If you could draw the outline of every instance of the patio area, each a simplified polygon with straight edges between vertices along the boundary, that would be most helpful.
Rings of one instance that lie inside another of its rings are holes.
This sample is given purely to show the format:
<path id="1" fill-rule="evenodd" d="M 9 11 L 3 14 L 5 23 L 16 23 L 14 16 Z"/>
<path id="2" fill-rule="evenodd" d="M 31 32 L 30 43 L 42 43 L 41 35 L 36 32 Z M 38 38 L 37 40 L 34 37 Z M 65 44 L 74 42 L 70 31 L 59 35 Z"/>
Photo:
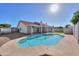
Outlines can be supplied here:
<path id="1" fill-rule="evenodd" d="M 25 34 L 21 34 L 23 33 L 14 32 L 16 33 L 12 33 L 0 35 L 2 37 L 6 37 L 10 39 L 11 40 L 18 38 L 25 36 L 27 35 Z"/>
<path id="2" fill-rule="evenodd" d="M 1 46 L 7 42 L 14 39 L 19 38 L 27 35 L 25 34 L 24 34 L 16 32 L 17 33 L 12 33 L 0 35 L 0 46 Z"/>
<path id="3" fill-rule="evenodd" d="M 38 46 L 31 48 L 22 48 L 17 46 L 16 43 L 17 42 L 23 38 L 24 38 L 24 37 L 16 39 L 9 41 L 2 46 L 0 48 L 0 55 L 5 56 L 38 56 L 46 54 L 48 55 L 55 56 L 79 56 L 79 44 L 78 46 L 77 41 L 74 36 L 73 38 L 73 35 L 67 35 L 63 34 L 65 37 L 64 38 L 58 45 L 54 46 L 48 46 L 44 45 Z"/>

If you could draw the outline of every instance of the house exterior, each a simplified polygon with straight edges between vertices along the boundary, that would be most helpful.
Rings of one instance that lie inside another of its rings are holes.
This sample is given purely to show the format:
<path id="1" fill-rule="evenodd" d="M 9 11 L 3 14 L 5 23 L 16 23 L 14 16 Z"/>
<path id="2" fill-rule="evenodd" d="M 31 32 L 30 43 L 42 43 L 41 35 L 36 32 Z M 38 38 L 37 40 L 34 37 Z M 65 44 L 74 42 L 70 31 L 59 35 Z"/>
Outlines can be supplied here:
<path id="1" fill-rule="evenodd" d="M 54 32 L 63 32 L 63 28 L 55 27 L 54 28 Z"/>
<path id="2" fill-rule="evenodd" d="M 0 28 L 0 34 L 11 33 L 11 28 Z"/>
<path id="3" fill-rule="evenodd" d="M 12 27 L 11 29 L 11 33 L 15 33 L 19 31 L 18 30 L 16 27 Z"/>
<path id="4" fill-rule="evenodd" d="M 65 30 L 63 30 L 65 34 L 73 34 L 73 28 L 74 27 L 70 26 L 66 28 L 63 29 Z"/>
<path id="5" fill-rule="evenodd" d="M 30 34 L 37 33 L 41 33 L 52 32 L 52 28 L 53 29 L 50 25 L 49 27 L 48 25 L 41 22 L 40 23 L 36 22 L 32 22 L 24 21 L 19 21 L 17 28 L 18 28 L 20 33 Z"/>

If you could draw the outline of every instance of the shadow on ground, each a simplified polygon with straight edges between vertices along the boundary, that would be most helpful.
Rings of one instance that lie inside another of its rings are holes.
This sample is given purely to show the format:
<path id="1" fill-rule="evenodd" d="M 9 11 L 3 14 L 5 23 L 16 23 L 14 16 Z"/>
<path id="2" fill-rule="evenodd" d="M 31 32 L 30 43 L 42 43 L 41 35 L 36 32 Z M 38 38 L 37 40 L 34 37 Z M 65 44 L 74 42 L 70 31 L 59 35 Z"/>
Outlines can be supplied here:
<path id="1" fill-rule="evenodd" d="M 10 39 L 10 40 L 18 38 L 25 36 L 26 36 L 26 34 L 20 33 L 8 33 L 10 34 L 6 34 L 0 35 L 0 37 L 6 37 Z"/>
<path id="2" fill-rule="evenodd" d="M 42 56 L 53 56 L 48 54 L 42 54 L 44 55 L 39 55 Z"/>

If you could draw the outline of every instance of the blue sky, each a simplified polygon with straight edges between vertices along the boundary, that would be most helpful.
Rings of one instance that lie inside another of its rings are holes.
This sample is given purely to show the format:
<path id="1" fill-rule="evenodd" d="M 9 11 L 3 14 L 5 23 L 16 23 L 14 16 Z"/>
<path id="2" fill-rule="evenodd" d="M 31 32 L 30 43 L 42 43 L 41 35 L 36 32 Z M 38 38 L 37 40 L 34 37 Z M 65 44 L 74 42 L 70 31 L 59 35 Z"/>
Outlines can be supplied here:
<path id="1" fill-rule="evenodd" d="M 46 21 L 49 25 L 54 26 L 52 25 L 57 26 L 65 26 L 66 24 L 70 24 L 70 21 L 74 12 L 79 9 L 79 4 L 75 3 L 77 4 L 69 3 L 71 4 L 59 4 L 60 6 L 59 10 L 55 13 L 52 13 L 50 10 L 50 5 L 53 5 L 49 3 L 50 4 L 46 3 L 48 4 L 44 3 L 43 4 L 41 3 L 39 4 L 38 2 L 37 4 L 35 3 L 36 4 L 32 3 L 28 4 L 30 3 L 22 4 L 10 4 L 12 3 L 8 4 L 9 3 L 5 4 L 1 4 L 0 2 L 0 24 L 3 23 L 8 23 L 12 25 L 12 27 L 15 26 L 13 27 L 17 26 L 19 20 L 24 20 L 34 22 L 38 22 L 42 21 L 46 23 Z"/>

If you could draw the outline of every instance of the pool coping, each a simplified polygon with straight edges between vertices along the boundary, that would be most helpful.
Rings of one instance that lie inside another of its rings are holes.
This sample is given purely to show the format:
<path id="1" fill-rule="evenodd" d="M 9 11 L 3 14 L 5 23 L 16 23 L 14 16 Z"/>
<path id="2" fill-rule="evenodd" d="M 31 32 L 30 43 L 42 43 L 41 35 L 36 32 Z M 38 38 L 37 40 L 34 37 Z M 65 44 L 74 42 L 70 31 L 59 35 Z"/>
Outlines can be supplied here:
<path id="1" fill-rule="evenodd" d="M 20 40 L 17 42 L 16 41 L 16 45 L 20 47 L 20 48 L 25 48 L 27 47 L 21 47 L 18 45 L 21 43 L 17 43 L 20 41 L 24 39 L 29 37 L 28 35 L 26 38 L 26 36 L 18 39 Z M 37 45 L 40 46 L 54 46 L 54 45 L 50 45 L 44 44 L 46 45 L 42 44 L 44 45 Z M 62 39 L 64 39 L 64 35 L 56 34 L 55 35 L 59 35 L 63 37 Z M 28 47 L 28 48 L 32 48 L 37 46 L 32 46 L 34 47 Z M 55 45 L 55 46 L 60 42 L 60 41 Z M 49 33 L 52 35 L 54 35 L 54 34 Z"/>
<path id="2" fill-rule="evenodd" d="M 14 40 L 15 40 L 10 42 L 10 41 L 3 46 L 3 45 L 1 50 L 1 55 L 9 55 L 10 56 L 10 55 L 19 55 L 20 56 L 20 55 L 23 55 L 23 56 L 26 55 L 26 56 L 38 56 L 38 55 L 42 55 L 42 54 L 49 54 L 49 55 L 60 56 L 62 55 L 63 56 L 63 55 L 79 55 L 79 51 L 78 50 L 79 50 L 79 48 L 77 48 L 77 44 L 74 42 L 74 40 L 72 41 L 72 39 L 69 40 L 68 38 L 68 36 L 69 38 L 74 38 L 75 39 L 74 37 L 71 36 L 71 35 L 64 35 L 65 37 L 64 37 L 64 40 L 63 40 L 59 44 L 55 46 L 47 46 L 47 45 L 37 46 L 32 48 L 20 48 L 20 47 L 16 46 L 16 42 L 25 37 L 22 37 Z M 13 54 L 10 54 L 10 53 L 13 53 Z M 12 44 L 12 42 L 14 43 Z M 75 48 L 77 48 L 77 50 Z M 73 44 L 75 44 L 73 45 Z M 72 49 L 70 50 L 70 49 Z M 15 51 L 17 51 L 15 52 Z M 5 53 L 5 52 L 7 52 Z M 26 52 L 28 52 L 26 53 Z M 40 52 L 38 53 L 38 52 Z M 71 42 L 71 43 L 70 43 Z M 69 44 L 69 45 L 68 44 Z M 8 48 L 9 48 L 9 49 Z M 8 50 L 7 49 L 8 49 Z M 73 52 L 72 51 L 73 51 Z M 36 54 L 35 54 L 36 53 Z"/>

